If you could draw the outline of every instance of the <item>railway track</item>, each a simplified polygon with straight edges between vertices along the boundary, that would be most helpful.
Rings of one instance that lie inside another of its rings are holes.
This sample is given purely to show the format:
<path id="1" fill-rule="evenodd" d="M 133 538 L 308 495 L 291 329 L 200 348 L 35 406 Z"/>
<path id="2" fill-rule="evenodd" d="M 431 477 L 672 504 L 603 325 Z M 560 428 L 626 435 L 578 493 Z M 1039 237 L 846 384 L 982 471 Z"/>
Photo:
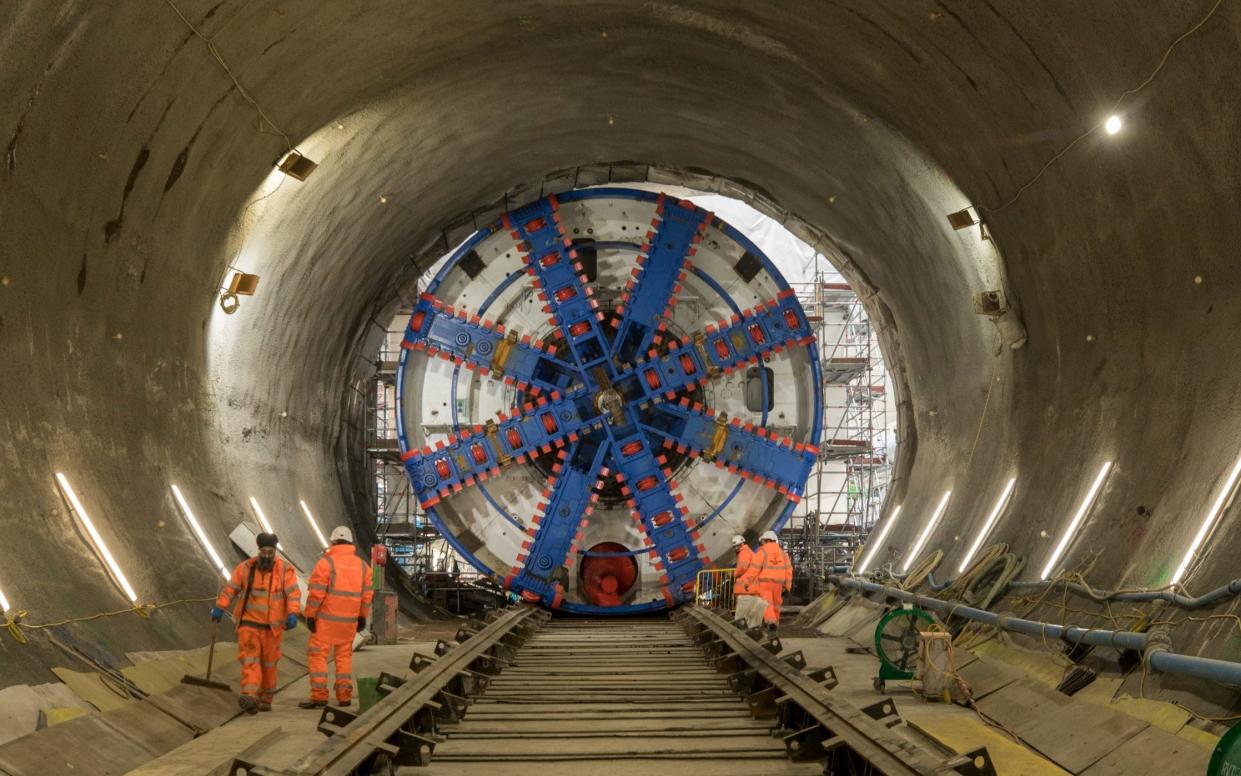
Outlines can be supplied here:
<path id="1" fill-rule="evenodd" d="M 351 776 L 359 774 L 454 776 L 497 774 L 613 776 L 619 767 L 648 776 L 778 776 L 782 774 L 830 774 L 908 776 L 995 776 L 985 749 L 946 759 L 912 743 L 889 729 L 900 720 L 890 699 L 862 709 L 831 697 L 836 678 L 830 668 L 805 673 L 801 653 L 783 654 L 779 641 L 741 630 L 712 611 L 689 606 L 671 618 L 554 619 L 539 609 L 506 610 L 462 628 L 454 641 L 437 644 L 437 658 L 415 653 L 409 676 L 380 676 L 381 702 L 361 714 L 330 707 L 324 710 L 317 728 L 328 738 L 290 769 L 275 769 L 236 760 L 231 776 Z"/>
<path id="2" fill-rule="evenodd" d="M 704 662 L 702 652 L 679 626 L 665 618 L 657 620 L 551 620 L 519 650 L 515 659 L 472 706 L 464 721 L 446 731 L 446 740 L 437 747 L 429 775 L 538 773 L 543 776 L 605 774 L 620 766 L 650 776 L 696 774 L 751 776 L 758 774 L 821 774 L 821 765 L 789 762 L 783 741 L 770 735 L 772 723 L 753 719 L 745 701 L 730 688 L 726 677 Z"/>

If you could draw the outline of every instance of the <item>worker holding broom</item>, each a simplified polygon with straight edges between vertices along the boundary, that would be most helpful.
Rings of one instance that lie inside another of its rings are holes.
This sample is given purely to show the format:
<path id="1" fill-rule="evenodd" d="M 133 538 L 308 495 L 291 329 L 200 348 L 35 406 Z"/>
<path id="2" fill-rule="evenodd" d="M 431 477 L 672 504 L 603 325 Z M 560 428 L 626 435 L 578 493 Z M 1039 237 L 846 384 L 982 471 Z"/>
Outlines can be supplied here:
<path id="1" fill-rule="evenodd" d="M 277 680 L 277 669 L 281 654 L 281 643 L 284 631 L 295 628 L 301 608 L 301 594 L 294 568 L 276 553 L 278 539 L 275 534 L 262 533 L 257 536 L 258 554 L 238 564 L 220 593 L 211 612 L 212 621 L 218 623 L 227 609 L 236 601 L 233 611 L 238 644 L 238 658 L 241 665 L 241 692 L 238 702 L 240 708 L 248 714 L 270 711 Z"/>

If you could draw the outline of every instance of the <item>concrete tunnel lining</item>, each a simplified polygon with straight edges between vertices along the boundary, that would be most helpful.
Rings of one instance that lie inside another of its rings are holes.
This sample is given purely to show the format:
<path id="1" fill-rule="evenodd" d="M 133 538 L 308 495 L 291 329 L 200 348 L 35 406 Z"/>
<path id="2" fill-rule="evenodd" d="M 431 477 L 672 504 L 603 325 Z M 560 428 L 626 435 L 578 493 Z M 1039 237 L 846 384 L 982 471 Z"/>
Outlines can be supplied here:
<path id="1" fill-rule="evenodd" d="M 992 538 L 1028 552 L 1037 567 L 1100 459 L 1118 462 L 1069 559 L 1102 549 L 1091 579 L 1104 586 L 1154 584 L 1180 556 L 1234 451 L 1239 407 L 1230 385 L 1240 363 L 1236 219 L 1198 220 L 1237 209 L 1237 88 L 1218 66 L 1236 59 L 1239 14 L 1229 6 L 1178 49 L 1159 79 L 1130 104 L 1121 136 L 1087 138 L 1008 209 L 988 215 L 988 229 L 1007 260 L 1001 273 L 980 264 L 977 230 L 951 231 L 943 215 L 969 205 L 1001 202 L 1129 86 L 1204 9 L 1096 4 L 1088 17 L 1065 9 L 942 4 L 943 13 L 905 5 L 804 5 L 777 16 L 740 3 L 573 7 L 551 2 L 511 4 L 502 15 L 474 7 L 314 6 L 178 3 L 216 43 L 232 70 L 292 139 L 347 135 L 309 152 L 322 166 L 307 182 L 283 181 L 254 227 L 277 236 L 250 258 L 243 210 L 284 150 L 281 138 L 255 131 L 256 116 L 200 42 L 165 5 L 65 7 L 49 24 L 43 7 L 10 8 L 0 86 L 9 139 L 0 198 L 4 360 L 28 366 L 0 376 L 5 419 L 3 589 L 41 621 L 117 608 L 121 602 L 66 513 L 51 476 L 62 468 L 125 556 L 122 562 L 144 600 L 171 600 L 214 590 L 214 572 L 179 519 L 167 485 L 178 481 L 219 548 L 258 492 L 296 557 L 317 551 L 296 510 L 298 497 L 312 503 L 325 526 L 363 511 L 342 440 L 347 386 L 363 364 L 366 321 L 415 275 L 445 225 L 555 171 L 622 158 L 714 174 L 739 183 L 823 231 L 892 313 L 917 443 L 891 499 L 905 509 L 889 543 L 907 546 L 945 488 L 956 493 L 930 546 L 963 548 L 1012 471 L 1021 475 L 1013 500 Z M 203 640 L 205 625 L 196 609 L 170 609 L 151 627 L 113 620 L 78 632 L 106 650 L 173 648 Z M 1006 287 L 1032 335 L 1024 351 L 995 355 L 995 332 L 969 308 L 970 292 Z M 230 264 L 259 272 L 264 284 L 224 326 L 226 344 L 213 351 L 216 283 Z M 52 653 L 4 644 L 6 682 L 42 677 Z M 1231 579 L 1231 543 L 1214 548 L 1190 588 L 1201 590 Z M 1226 654 L 1202 632 L 1206 654 Z"/>

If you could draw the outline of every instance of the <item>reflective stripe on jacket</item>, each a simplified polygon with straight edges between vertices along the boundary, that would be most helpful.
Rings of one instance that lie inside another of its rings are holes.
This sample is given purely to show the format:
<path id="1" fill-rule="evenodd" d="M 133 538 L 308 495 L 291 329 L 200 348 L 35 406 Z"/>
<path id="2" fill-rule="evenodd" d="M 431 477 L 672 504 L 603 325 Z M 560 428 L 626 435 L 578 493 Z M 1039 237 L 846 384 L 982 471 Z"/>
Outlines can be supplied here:
<path id="1" fill-rule="evenodd" d="M 759 549 L 755 551 L 753 561 L 742 579 L 742 584 L 748 587 L 752 587 L 756 584 L 777 585 L 783 587 L 791 587 L 792 581 L 792 565 L 790 560 L 778 543 L 769 541 L 762 544 Z"/>
<path id="2" fill-rule="evenodd" d="M 745 575 L 753 563 L 755 553 L 748 545 L 742 544 L 737 551 L 737 558 L 733 576 L 735 581 L 734 586 L 734 591 L 735 595 L 750 595 L 755 593 L 750 589 L 745 579 Z"/>
<path id="3" fill-rule="evenodd" d="M 269 626 L 274 631 L 283 631 L 287 614 L 299 614 L 301 610 L 301 593 L 294 569 L 283 558 L 276 556 L 271 572 L 263 572 L 254 567 L 253 580 L 251 584 L 251 570 L 258 558 L 250 558 L 238 564 L 217 598 L 215 606 L 227 610 L 236 600 L 236 606 L 233 611 L 236 627 L 241 627 L 242 622 Z M 246 588 L 250 583 L 252 587 L 247 596 Z"/>
<path id="4" fill-rule="evenodd" d="M 326 638 L 340 641 L 351 640 L 357 631 L 357 620 L 361 617 L 369 617 L 373 594 L 373 577 L 371 567 L 357 555 L 355 546 L 350 543 L 330 546 L 316 564 L 309 581 L 305 617 L 316 619 L 316 632 Z"/>

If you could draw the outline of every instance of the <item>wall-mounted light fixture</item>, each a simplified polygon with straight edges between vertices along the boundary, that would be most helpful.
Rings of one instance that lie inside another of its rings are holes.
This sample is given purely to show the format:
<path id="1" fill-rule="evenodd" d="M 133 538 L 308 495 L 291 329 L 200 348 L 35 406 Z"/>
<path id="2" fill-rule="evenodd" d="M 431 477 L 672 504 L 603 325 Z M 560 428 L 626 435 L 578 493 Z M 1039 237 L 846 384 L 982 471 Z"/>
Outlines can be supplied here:
<path id="1" fill-rule="evenodd" d="M 856 570 L 856 574 L 863 574 L 876 555 L 880 552 L 884 541 L 898 518 L 901 511 L 901 505 L 897 505 L 889 515 L 883 525 L 882 529 L 879 533 L 877 539 L 866 541 L 866 549 L 870 550 L 865 556 Z"/>
<path id="2" fill-rule="evenodd" d="M 177 504 L 183 516 L 190 525 L 199 542 L 221 574 L 225 579 L 229 579 L 229 574 L 222 560 L 210 542 L 179 488 L 176 484 L 171 484 L 170 488 Z"/>
<path id="3" fill-rule="evenodd" d="M 328 548 L 328 543 L 309 508 L 304 500 L 299 499 L 299 503 L 316 537 L 324 549 Z"/>
<path id="4" fill-rule="evenodd" d="M 317 168 L 318 164 L 296 151 L 291 151 L 277 163 L 277 170 L 299 181 L 304 181 Z"/>
<path id="5" fill-rule="evenodd" d="M 57 472 L 55 477 L 65 498 L 87 533 L 96 551 L 104 561 L 114 580 L 121 588 L 131 603 L 137 603 L 138 596 L 131 585 L 88 514 L 81 503 L 64 474 Z"/>
<path id="6" fill-rule="evenodd" d="M 931 518 L 918 538 L 911 551 L 906 558 L 902 568 L 902 573 L 907 573 L 913 562 L 920 553 L 942 516 L 953 491 L 946 491 L 940 501 Z"/>
<path id="7" fill-rule="evenodd" d="M 966 208 L 946 215 L 947 220 L 953 229 L 959 231 L 975 225 L 979 226 L 981 240 L 991 240 L 985 225 L 981 220 L 977 219 L 971 207 Z"/>
<path id="8" fill-rule="evenodd" d="M 964 572 L 985 539 L 989 534 L 1007 504 L 1015 486 L 1016 478 L 1010 479 L 968 551 L 959 567 L 959 572 Z"/>
<path id="9" fill-rule="evenodd" d="M 1051 573 L 1074 536 L 1094 502 L 1112 466 L 1112 461 L 1104 463 L 1069 525 L 1066 529 L 1055 549 L 1041 572 L 1040 580 L 1047 580 Z"/>
<path id="10" fill-rule="evenodd" d="M 234 271 L 227 286 L 222 291 L 219 298 L 219 303 L 223 312 L 230 315 L 236 312 L 240 305 L 240 296 L 250 296 L 255 294 L 260 279 L 258 275 L 238 271 Z"/>
<path id="11" fill-rule="evenodd" d="M 1231 501 L 1236 492 L 1236 488 L 1241 472 L 1241 456 L 1237 461 L 1227 476 L 1218 494 L 1178 568 L 1170 580 L 1173 585 L 1181 581 L 1200 548 L 1211 532 L 1224 509 Z"/>

